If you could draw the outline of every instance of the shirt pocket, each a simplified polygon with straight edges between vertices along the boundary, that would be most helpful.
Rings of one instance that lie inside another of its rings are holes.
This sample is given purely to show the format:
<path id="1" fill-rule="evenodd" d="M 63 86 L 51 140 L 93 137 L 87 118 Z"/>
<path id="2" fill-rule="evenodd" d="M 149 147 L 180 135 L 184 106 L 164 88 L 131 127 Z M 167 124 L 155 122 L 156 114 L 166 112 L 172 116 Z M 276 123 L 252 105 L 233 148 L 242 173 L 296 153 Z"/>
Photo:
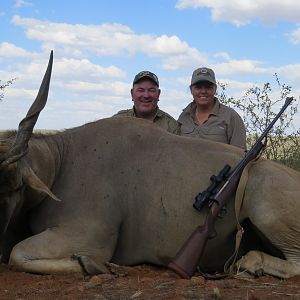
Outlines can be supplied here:
<path id="1" fill-rule="evenodd" d="M 181 125 L 181 135 L 184 135 L 182 136 L 187 135 L 187 136 L 189 135 L 193 135 L 195 131 L 195 126 L 189 125 Z"/>
<path id="2" fill-rule="evenodd" d="M 201 133 L 208 139 L 224 143 L 228 143 L 226 128 L 222 126 L 214 126 L 212 127 L 205 127 L 201 128 Z"/>

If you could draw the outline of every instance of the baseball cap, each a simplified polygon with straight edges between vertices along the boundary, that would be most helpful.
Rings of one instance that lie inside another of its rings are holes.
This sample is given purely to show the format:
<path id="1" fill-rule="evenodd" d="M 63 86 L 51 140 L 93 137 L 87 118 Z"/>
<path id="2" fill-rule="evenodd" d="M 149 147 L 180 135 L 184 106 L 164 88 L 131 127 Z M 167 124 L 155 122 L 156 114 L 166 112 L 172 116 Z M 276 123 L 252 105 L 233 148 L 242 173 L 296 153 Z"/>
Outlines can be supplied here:
<path id="1" fill-rule="evenodd" d="M 144 78 L 147 78 L 151 80 L 158 86 L 159 86 L 159 84 L 158 77 L 153 73 L 149 71 L 142 71 L 140 72 L 134 77 L 133 84 L 137 83 L 139 81 Z"/>
<path id="2" fill-rule="evenodd" d="M 211 82 L 212 83 L 216 85 L 216 81 L 214 72 L 212 69 L 204 67 L 202 67 L 197 69 L 193 72 L 191 81 L 191 85 L 193 85 L 198 82 L 205 81 Z"/>

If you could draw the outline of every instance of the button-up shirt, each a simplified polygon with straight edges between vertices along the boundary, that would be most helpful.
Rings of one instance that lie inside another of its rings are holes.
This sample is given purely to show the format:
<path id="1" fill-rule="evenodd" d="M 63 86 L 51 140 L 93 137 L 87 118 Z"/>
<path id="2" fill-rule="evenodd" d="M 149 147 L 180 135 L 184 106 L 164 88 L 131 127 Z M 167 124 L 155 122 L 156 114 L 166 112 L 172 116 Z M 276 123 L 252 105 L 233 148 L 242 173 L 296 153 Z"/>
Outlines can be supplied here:
<path id="1" fill-rule="evenodd" d="M 196 104 L 195 102 L 190 103 L 183 111 L 179 117 L 178 121 L 181 125 L 181 135 L 186 136 L 203 138 L 220 142 L 229 144 L 234 145 L 241 148 L 246 149 L 246 132 L 244 124 L 242 119 L 238 113 L 233 109 L 220 103 L 216 97 L 215 99 L 215 103 L 212 111 L 207 120 L 202 124 L 198 124 L 195 118 Z"/>
<path id="2" fill-rule="evenodd" d="M 178 122 L 171 116 L 165 112 L 159 109 L 157 109 L 156 113 L 153 120 L 154 123 L 163 129 L 171 133 L 175 134 L 180 135 L 180 126 Z M 136 117 L 136 116 L 135 112 L 133 107 L 132 109 L 122 110 L 120 111 L 115 115 L 112 117 Z"/>

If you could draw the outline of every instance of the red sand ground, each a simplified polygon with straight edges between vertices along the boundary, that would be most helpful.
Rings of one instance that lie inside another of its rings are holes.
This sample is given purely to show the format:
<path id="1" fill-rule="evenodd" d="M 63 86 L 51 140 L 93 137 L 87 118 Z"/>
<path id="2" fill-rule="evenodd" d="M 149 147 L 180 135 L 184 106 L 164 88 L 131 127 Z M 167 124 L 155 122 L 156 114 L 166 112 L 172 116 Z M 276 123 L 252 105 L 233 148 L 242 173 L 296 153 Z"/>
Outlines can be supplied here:
<path id="1" fill-rule="evenodd" d="M 256 279 L 248 278 L 230 278 L 219 280 L 206 280 L 202 277 L 194 277 L 190 280 L 179 279 L 173 272 L 167 269 L 162 269 L 144 265 L 135 267 L 123 267 L 117 266 L 113 268 L 114 274 L 108 274 L 86 277 L 79 275 L 38 275 L 12 271 L 7 265 L 0 265 L 0 299 L 28 299 L 32 300 L 77 299 L 165 299 L 170 299 L 174 300 L 183 299 L 217 299 L 232 300 L 236 299 L 255 300 L 265 299 L 272 300 L 280 300 L 287 299 L 289 300 L 300 299 L 300 276 L 295 277 L 287 280 L 282 280 L 268 276 L 264 276 Z"/>

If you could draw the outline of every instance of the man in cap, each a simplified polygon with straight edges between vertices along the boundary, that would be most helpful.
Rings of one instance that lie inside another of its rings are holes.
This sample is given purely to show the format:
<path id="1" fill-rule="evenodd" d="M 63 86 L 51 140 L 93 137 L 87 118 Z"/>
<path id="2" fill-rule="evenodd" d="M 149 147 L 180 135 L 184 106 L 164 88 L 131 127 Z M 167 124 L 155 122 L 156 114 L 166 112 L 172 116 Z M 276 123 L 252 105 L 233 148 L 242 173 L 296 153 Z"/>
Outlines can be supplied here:
<path id="1" fill-rule="evenodd" d="M 193 97 L 193 101 L 187 106 L 179 116 L 178 121 L 181 125 L 181 135 L 204 138 L 212 140 L 237 146 L 246 150 L 246 130 L 242 119 L 238 113 L 233 109 L 220 103 L 216 96 L 217 85 L 214 72 L 211 68 L 202 67 L 195 70 L 192 75 L 190 89 L 191 93 Z"/>
<path id="2" fill-rule="evenodd" d="M 131 91 L 131 95 L 134 105 L 132 109 L 122 110 L 117 113 L 114 117 L 135 117 L 145 119 L 155 123 L 155 124 L 168 131 L 176 134 L 180 134 L 180 127 L 178 123 L 175 119 L 165 112 L 159 109 L 157 104 L 159 100 L 160 93 L 158 77 L 153 73 L 149 71 L 141 71 L 134 77 L 133 84 Z"/>

